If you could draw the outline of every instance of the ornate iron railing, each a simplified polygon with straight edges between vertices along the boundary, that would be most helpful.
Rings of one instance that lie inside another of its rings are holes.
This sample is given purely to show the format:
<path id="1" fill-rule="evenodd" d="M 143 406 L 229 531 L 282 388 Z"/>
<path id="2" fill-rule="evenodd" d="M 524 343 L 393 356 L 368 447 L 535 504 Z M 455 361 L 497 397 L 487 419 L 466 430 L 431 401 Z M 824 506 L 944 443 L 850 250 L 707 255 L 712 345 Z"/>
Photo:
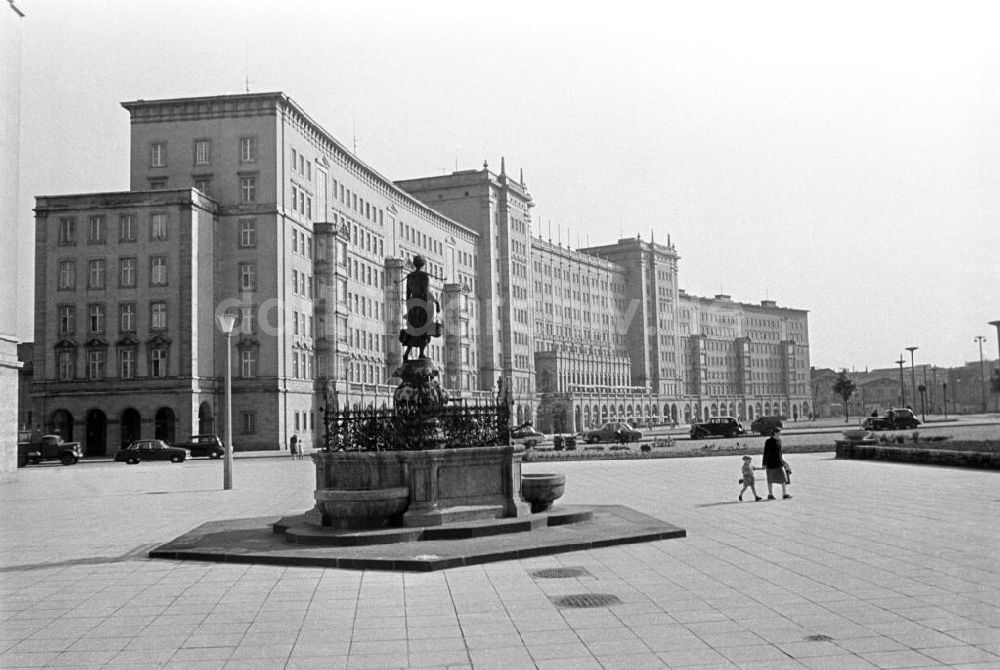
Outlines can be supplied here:
<path id="1" fill-rule="evenodd" d="M 419 450 L 504 445 L 509 444 L 510 426 L 508 403 L 491 401 L 475 403 L 448 404 L 436 409 L 410 409 L 355 405 L 338 411 L 328 408 L 324 413 L 324 451 L 376 451 Z"/>

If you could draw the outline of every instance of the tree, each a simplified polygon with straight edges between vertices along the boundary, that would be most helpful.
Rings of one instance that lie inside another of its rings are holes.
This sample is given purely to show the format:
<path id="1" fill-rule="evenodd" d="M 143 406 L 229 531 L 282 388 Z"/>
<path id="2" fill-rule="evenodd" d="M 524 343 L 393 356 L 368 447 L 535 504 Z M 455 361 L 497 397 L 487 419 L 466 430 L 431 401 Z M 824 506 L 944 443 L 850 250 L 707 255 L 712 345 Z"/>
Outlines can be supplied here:
<path id="1" fill-rule="evenodd" d="M 833 391 L 844 400 L 845 416 L 845 423 L 849 422 L 849 400 L 853 395 L 857 387 L 854 381 L 848 377 L 846 369 L 843 369 L 838 375 L 832 387 Z"/>

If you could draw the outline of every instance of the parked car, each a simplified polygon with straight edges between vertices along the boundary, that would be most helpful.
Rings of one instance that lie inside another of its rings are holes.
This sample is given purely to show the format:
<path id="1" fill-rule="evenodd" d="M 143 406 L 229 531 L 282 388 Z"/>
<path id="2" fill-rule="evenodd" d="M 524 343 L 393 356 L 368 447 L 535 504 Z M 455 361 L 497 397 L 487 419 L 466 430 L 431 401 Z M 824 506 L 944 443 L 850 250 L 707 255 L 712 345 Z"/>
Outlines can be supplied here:
<path id="1" fill-rule="evenodd" d="M 864 429 L 873 431 L 890 430 L 902 430 L 916 428 L 922 423 L 914 417 L 913 411 L 907 408 L 894 408 L 887 411 L 885 415 L 881 417 L 875 416 L 866 418 L 862 425 Z"/>
<path id="2" fill-rule="evenodd" d="M 588 443 L 611 442 L 638 442 L 643 436 L 642 432 L 632 427 L 629 423 L 623 422 L 610 422 L 605 424 L 600 428 L 594 430 L 584 431 L 581 436 L 584 441 Z"/>
<path id="3" fill-rule="evenodd" d="M 23 467 L 29 464 L 36 464 L 44 460 L 58 460 L 64 465 L 74 465 L 84 456 L 84 450 L 79 442 L 65 442 L 59 434 L 41 435 L 38 439 L 18 442 L 18 467 Z"/>
<path id="4" fill-rule="evenodd" d="M 531 422 L 526 422 L 511 430 L 511 439 L 514 443 L 523 445 L 528 448 L 535 447 L 542 443 L 545 438 L 544 434 L 536 430 L 533 426 Z"/>
<path id="5" fill-rule="evenodd" d="M 143 439 L 132 442 L 129 446 L 118 451 L 113 459 L 117 462 L 125 462 L 129 464 L 135 464 L 141 461 L 150 461 L 161 460 L 179 463 L 190 457 L 190 452 L 186 449 L 168 445 L 165 441 L 157 439 Z"/>
<path id="6" fill-rule="evenodd" d="M 723 417 L 713 417 L 705 421 L 693 423 L 690 432 L 691 439 L 702 439 L 712 436 L 729 438 L 741 435 L 745 433 L 741 423 L 734 417 L 725 416 Z"/>
<path id="7" fill-rule="evenodd" d="M 220 438 L 213 434 L 202 434 L 200 435 L 193 435 L 188 442 L 175 444 L 172 446 L 188 450 L 191 458 L 200 457 L 206 457 L 214 459 L 221 458 L 225 453 L 225 448 Z"/>
<path id="8" fill-rule="evenodd" d="M 778 416 L 760 416 L 752 421 L 751 426 L 751 432 L 757 433 L 764 436 L 771 436 L 775 428 L 783 428 L 782 418 Z"/>

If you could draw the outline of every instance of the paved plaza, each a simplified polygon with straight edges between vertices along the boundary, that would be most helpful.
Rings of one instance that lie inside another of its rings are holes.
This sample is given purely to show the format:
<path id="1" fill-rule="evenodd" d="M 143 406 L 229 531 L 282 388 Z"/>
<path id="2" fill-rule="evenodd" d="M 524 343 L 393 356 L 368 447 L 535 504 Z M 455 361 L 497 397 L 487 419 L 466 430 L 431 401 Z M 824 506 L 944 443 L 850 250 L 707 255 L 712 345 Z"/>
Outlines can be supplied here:
<path id="1" fill-rule="evenodd" d="M 1000 473 L 875 462 L 835 461 L 829 453 L 791 455 L 793 500 L 738 504 L 740 457 L 528 464 L 527 472 L 559 471 L 567 474 L 567 504 L 622 504 L 686 529 L 688 537 L 423 573 L 362 571 L 149 560 L 145 553 L 207 521 L 299 513 L 312 506 L 313 464 L 276 458 L 237 458 L 234 491 L 222 492 L 222 463 L 42 465 L 21 470 L 15 482 L 0 488 L 2 544 L 0 548 L 0 667 L 94 668 L 648 668 L 738 667 L 743 668 L 1000 668 Z M 606 593 L 622 602 L 599 608 L 560 608 L 558 596 Z M 534 574 L 543 568 L 581 568 L 577 577 L 553 578 Z"/>

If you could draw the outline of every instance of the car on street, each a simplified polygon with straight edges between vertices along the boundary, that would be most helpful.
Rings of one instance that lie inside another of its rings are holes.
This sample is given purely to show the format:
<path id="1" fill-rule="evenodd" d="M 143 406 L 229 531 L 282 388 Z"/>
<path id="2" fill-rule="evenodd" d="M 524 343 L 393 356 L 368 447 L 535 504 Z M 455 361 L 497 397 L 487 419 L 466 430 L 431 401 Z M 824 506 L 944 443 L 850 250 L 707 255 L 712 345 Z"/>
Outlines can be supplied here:
<path id="1" fill-rule="evenodd" d="M 124 462 L 130 464 L 134 464 L 144 461 L 169 461 L 175 463 L 181 463 L 190 457 L 190 452 L 186 449 L 170 446 L 165 441 L 158 439 L 141 439 L 132 442 L 129 446 L 122 449 L 117 452 L 114 459 L 117 462 Z"/>
<path id="2" fill-rule="evenodd" d="M 743 435 L 745 432 L 740 422 L 736 418 L 728 416 L 721 417 L 712 417 L 705 421 L 694 423 L 690 430 L 690 435 L 691 439 L 702 439 L 710 437 L 723 437 L 728 438 Z"/>
<path id="3" fill-rule="evenodd" d="M 18 443 L 18 454 L 17 467 L 23 467 L 29 464 L 36 464 L 44 460 L 58 460 L 64 465 L 74 465 L 84 456 L 84 450 L 79 442 L 65 442 L 60 435 L 51 434 L 42 436 L 33 440 L 29 438 Z"/>
<path id="4" fill-rule="evenodd" d="M 600 428 L 582 432 L 581 436 L 584 441 L 591 444 L 602 442 L 622 443 L 627 442 L 637 442 L 642 439 L 643 433 L 626 422 L 610 422 L 605 424 Z"/>
<path id="5" fill-rule="evenodd" d="M 197 435 L 192 435 L 188 442 L 181 443 L 177 443 L 172 446 L 189 450 L 191 458 L 202 457 L 207 457 L 213 459 L 218 459 L 225 455 L 225 448 L 220 438 L 213 434 L 201 434 Z"/>
<path id="6" fill-rule="evenodd" d="M 783 428 L 782 418 L 778 416 L 759 416 L 751 422 L 751 432 L 766 436 L 771 436 L 775 428 Z"/>
<path id="7" fill-rule="evenodd" d="M 894 408 L 888 410 L 884 416 L 874 416 L 866 418 L 862 425 L 864 429 L 873 431 L 892 430 L 902 430 L 916 428 L 922 423 L 914 417 L 913 411 L 908 408 Z"/>
<path id="8" fill-rule="evenodd" d="M 529 448 L 538 446 L 544 441 L 545 435 L 534 428 L 531 422 L 526 422 L 512 429 L 510 435 L 512 441 L 516 444 L 520 444 Z"/>

